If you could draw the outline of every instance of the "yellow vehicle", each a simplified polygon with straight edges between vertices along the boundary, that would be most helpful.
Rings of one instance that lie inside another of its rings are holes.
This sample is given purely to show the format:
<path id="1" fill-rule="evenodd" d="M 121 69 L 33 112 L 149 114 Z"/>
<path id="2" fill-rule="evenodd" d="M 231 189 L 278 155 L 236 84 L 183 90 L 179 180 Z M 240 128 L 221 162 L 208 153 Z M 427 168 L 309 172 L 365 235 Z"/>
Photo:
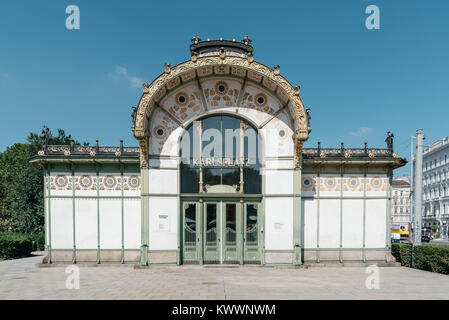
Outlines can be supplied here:
<path id="1" fill-rule="evenodd" d="M 406 229 L 391 229 L 391 234 L 392 242 L 409 242 L 409 238 L 410 234 L 408 230 Z"/>

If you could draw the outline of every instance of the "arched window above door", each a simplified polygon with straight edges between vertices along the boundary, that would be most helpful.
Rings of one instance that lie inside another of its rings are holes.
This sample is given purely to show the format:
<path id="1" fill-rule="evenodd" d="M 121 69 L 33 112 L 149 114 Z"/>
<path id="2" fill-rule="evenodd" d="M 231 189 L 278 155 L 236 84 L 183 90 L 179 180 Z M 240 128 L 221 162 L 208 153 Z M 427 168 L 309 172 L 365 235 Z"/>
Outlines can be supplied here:
<path id="1" fill-rule="evenodd" d="M 225 115 L 217 115 L 194 121 L 186 130 L 182 137 L 180 153 L 181 161 L 181 193 L 187 194 L 198 193 L 229 193 L 262 194 L 260 168 L 261 147 L 260 138 L 256 129 L 242 119 Z"/>

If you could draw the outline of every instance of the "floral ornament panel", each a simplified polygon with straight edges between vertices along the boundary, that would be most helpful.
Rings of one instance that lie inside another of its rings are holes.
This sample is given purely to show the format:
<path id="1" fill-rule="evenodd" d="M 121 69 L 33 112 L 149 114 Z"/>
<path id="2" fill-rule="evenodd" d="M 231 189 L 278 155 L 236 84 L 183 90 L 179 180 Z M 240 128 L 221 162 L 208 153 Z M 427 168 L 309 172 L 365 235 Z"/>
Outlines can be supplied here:
<path id="1" fill-rule="evenodd" d="M 100 182 L 100 190 L 121 190 L 121 179 L 116 177 L 112 175 L 107 175 L 101 179 L 100 180 L 101 184 Z"/>
<path id="2" fill-rule="evenodd" d="M 83 190 L 96 190 L 96 178 L 92 177 L 88 175 L 83 175 L 79 177 L 78 176 L 75 180 L 76 188 L 78 190 L 82 189 Z"/>
<path id="3" fill-rule="evenodd" d="M 153 116 L 152 120 L 150 142 L 150 152 L 153 154 L 160 154 L 165 144 L 170 137 L 170 135 L 178 126 L 178 124 L 161 110 L 156 110 Z"/>
<path id="4" fill-rule="evenodd" d="M 302 189 L 305 191 L 316 191 L 315 181 L 314 178 L 313 178 L 309 176 L 303 176 L 302 179 Z"/>
<path id="5" fill-rule="evenodd" d="M 341 191 L 340 185 L 341 183 L 341 178 L 336 178 L 332 176 L 327 176 L 329 177 L 322 177 L 320 184 L 320 190 L 325 191 Z"/>
<path id="6" fill-rule="evenodd" d="M 133 191 L 140 190 L 141 183 L 141 179 L 140 177 L 136 175 L 132 175 L 127 178 L 125 178 L 125 184 L 124 189 L 127 190 L 131 190 Z"/>
<path id="7" fill-rule="evenodd" d="M 70 176 L 64 175 L 57 175 L 53 177 L 50 177 L 50 186 L 51 190 L 60 190 L 58 191 L 65 190 L 72 190 L 72 179 Z"/>
<path id="8" fill-rule="evenodd" d="M 240 93 L 241 83 L 237 81 L 233 80 L 206 80 L 202 85 L 205 98 L 209 108 L 214 109 L 222 107 L 232 107 L 237 105 L 237 101 Z"/>
<path id="9" fill-rule="evenodd" d="M 351 177 L 347 178 L 344 180 L 344 184 L 345 186 L 344 191 L 363 191 L 363 178 L 360 178 L 356 176 Z"/>
<path id="10" fill-rule="evenodd" d="M 168 112 L 180 122 L 183 123 L 187 122 L 190 119 L 203 113 L 204 111 L 202 105 L 200 93 L 198 86 L 195 84 L 185 86 L 164 98 L 160 105 Z"/>

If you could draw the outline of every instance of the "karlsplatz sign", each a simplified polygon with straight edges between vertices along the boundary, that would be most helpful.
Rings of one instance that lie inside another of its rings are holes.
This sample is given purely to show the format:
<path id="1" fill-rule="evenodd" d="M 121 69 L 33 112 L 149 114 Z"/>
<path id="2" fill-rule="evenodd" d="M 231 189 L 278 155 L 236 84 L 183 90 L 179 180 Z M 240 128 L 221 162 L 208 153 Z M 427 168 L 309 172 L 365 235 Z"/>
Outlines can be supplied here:
<path id="1" fill-rule="evenodd" d="M 196 167 L 250 167 L 252 158 L 243 158 L 239 159 L 225 158 L 221 158 L 208 157 L 204 158 L 194 158 L 193 161 L 193 166 Z"/>

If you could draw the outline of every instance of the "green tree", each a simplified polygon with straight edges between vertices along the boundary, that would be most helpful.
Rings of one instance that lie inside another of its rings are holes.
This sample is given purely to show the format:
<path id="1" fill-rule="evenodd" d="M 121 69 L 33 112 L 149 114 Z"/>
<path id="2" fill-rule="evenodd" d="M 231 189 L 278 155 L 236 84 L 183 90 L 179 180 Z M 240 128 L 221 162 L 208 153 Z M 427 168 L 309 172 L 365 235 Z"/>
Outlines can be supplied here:
<path id="1" fill-rule="evenodd" d="M 43 183 L 43 171 L 42 167 L 29 163 L 30 157 L 37 155 L 37 152 L 42 149 L 43 141 L 43 137 L 36 133 L 30 133 L 26 143 L 17 143 L 7 148 L 4 152 L 0 153 L 0 231 L 12 231 L 24 233 L 35 234 L 43 232 L 44 222 Z M 49 140 L 49 144 L 62 145 L 68 145 L 73 140 L 71 136 L 66 134 L 64 130 L 58 128 L 58 134 Z M 75 144 L 79 145 L 79 141 L 75 141 Z"/>

